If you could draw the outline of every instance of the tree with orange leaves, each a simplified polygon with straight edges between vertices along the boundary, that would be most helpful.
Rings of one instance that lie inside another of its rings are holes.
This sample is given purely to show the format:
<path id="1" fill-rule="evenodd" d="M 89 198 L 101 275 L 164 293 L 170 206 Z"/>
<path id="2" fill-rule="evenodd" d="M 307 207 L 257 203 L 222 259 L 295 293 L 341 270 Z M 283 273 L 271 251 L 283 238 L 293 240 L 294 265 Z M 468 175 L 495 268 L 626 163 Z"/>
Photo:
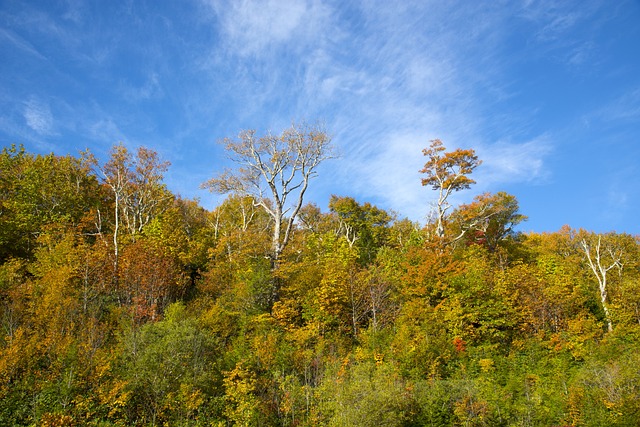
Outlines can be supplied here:
<path id="1" fill-rule="evenodd" d="M 418 172 L 426 174 L 426 178 L 422 178 L 422 186 L 429 186 L 438 191 L 438 198 L 436 202 L 435 210 L 437 224 L 436 233 L 438 237 L 444 237 L 444 223 L 446 212 L 450 207 L 447 200 L 453 192 L 468 188 L 476 182 L 469 177 L 473 170 L 483 162 L 475 154 L 475 150 L 469 149 L 465 150 L 459 149 L 449 152 L 445 152 L 446 148 L 439 139 L 434 139 L 428 148 L 423 149 L 423 154 L 429 158 L 423 169 Z"/>

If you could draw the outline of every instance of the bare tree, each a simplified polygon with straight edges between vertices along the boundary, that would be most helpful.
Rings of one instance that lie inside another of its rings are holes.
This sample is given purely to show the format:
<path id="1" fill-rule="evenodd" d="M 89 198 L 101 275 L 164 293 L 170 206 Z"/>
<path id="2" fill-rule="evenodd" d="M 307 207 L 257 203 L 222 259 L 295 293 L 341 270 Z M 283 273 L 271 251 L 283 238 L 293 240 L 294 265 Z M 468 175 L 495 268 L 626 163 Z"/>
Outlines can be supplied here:
<path id="1" fill-rule="evenodd" d="M 274 266 L 289 241 L 295 220 L 302 206 L 305 193 L 308 187 L 309 180 L 317 174 L 317 168 L 323 161 L 335 157 L 330 137 L 320 125 L 313 126 L 305 125 L 298 126 L 294 124 L 277 136 L 269 133 L 264 136 L 257 136 L 255 129 L 242 131 L 236 139 L 226 138 L 222 141 L 231 158 L 239 167 L 233 170 L 227 170 L 203 184 L 204 187 L 221 194 L 229 192 L 253 197 L 255 204 L 262 207 L 270 216 L 273 221 L 271 254 L 269 254 Z"/>

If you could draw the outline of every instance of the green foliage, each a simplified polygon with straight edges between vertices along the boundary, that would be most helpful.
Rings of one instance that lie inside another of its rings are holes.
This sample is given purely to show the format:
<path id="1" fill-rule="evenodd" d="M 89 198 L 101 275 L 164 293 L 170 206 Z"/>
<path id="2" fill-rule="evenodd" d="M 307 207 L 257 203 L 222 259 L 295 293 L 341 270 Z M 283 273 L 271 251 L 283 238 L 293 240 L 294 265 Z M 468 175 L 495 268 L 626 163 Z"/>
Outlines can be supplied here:
<path id="1" fill-rule="evenodd" d="M 156 246 L 164 247 L 165 251 L 186 270 L 190 272 L 191 278 L 195 280 L 200 273 L 206 269 L 208 258 L 208 249 L 214 245 L 214 232 L 208 224 L 208 214 L 196 201 L 177 198 L 170 207 L 161 214 L 150 221 L 144 228 L 144 236 L 155 242 Z"/>
<path id="2" fill-rule="evenodd" d="M 581 365 L 577 375 L 572 380 L 569 397 L 572 422 L 576 424 L 588 426 L 606 425 L 617 426 L 625 426 L 636 425 L 640 415 L 640 378 L 638 367 L 640 360 L 637 350 L 640 339 L 640 330 L 635 326 L 631 328 L 621 328 L 606 337 L 602 344 L 595 349 L 594 354 Z"/>
<path id="3" fill-rule="evenodd" d="M 373 425 L 380 426 L 405 426 L 411 415 L 410 411 L 412 405 L 411 390 L 406 381 L 389 364 L 366 361 L 351 364 L 350 360 L 345 360 L 338 370 L 327 379 L 319 390 L 320 397 L 319 412 L 324 425 L 340 427 Z"/>
<path id="4" fill-rule="evenodd" d="M 216 351 L 209 338 L 195 320 L 188 317 L 184 304 L 177 302 L 167 308 L 164 319 L 156 323 L 148 323 L 138 330 L 132 326 L 127 327 L 122 338 L 122 363 L 119 369 L 126 383 L 123 393 L 126 397 L 126 409 L 127 417 L 130 421 L 154 424 L 174 420 L 195 420 L 212 414 L 206 414 L 208 400 L 214 398 L 220 391 L 220 377 L 216 378 Z"/>

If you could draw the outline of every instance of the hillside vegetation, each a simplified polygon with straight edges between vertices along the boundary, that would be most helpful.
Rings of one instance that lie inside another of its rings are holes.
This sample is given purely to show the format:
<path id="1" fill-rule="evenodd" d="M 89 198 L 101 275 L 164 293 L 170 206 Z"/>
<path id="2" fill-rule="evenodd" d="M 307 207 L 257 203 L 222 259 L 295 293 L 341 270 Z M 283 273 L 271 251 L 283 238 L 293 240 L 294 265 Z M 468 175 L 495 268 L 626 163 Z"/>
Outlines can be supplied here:
<path id="1" fill-rule="evenodd" d="M 553 233 L 516 233 L 524 217 L 514 196 L 506 193 L 481 194 L 467 205 L 448 206 L 446 196 L 425 227 L 345 194 L 333 196 L 327 208 L 305 203 L 297 210 L 278 209 L 273 198 L 252 193 L 225 174 L 207 184 L 230 195 L 211 212 L 168 191 L 162 180 L 169 165 L 145 147 L 133 153 L 119 144 L 102 165 L 89 152 L 75 156 L 35 155 L 15 146 L 5 148 L 0 155 L 0 425 L 81 426 L 636 426 L 640 417 L 640 245 L 637 237 L 621 233 L 597 234 L 567 226 Z M 446 152 L 437 140 L 425 152 L 424 185 L 437 189 L 467 190 L 473 182 L 468 175 L 480 163 L 471 150 Z M 425 187 L 425 202 L 433 195 Z M 283 157 L 270 155 L 276 165 Z"/>

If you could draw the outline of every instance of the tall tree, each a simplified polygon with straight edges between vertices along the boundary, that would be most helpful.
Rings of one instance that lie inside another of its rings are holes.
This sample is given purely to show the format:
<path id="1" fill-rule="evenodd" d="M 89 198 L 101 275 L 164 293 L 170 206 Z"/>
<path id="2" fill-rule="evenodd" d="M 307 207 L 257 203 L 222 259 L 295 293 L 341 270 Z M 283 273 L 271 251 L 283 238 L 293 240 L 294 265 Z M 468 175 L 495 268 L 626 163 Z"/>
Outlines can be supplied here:
<path id="1" fill-rule="evenodd" d="M 169 202 L 172 198 L 163 182 L 164 174 L 168 169 L 170 162 L 161 160 L 157 152 L 145 147 L 139 147 L 134 158 L 132 179 L 130 183 L 125 205 L 125 220 L 130 234 L 140 233 L 147 224 L 157 215 L 165 210 L 169 206 Z"/>
<path id="2" fill-rule="evenodd" d="M 483 162 L 475 154 L 475 150 L 469 149 L 465 150 L 459 149 L 449 152 L 445 152 L 446 148 L 439 139 L 434 139 L 428 148 L 423 149 L 423 153 L 428 159 L 420 173 L 426 174 L 426 178 L 422 178 L 422 185 L 431 187 L 438 192 L 438 198 L 436 202 L 435 210 L 437 224 L 436 233 L 440 238 L 445 236 L 444 224 L 446 213 L 450 206 L 447 200 L 453 192 L 468 188 L 476 182 L 469 177 L 473 170 Z"/>
<path id="3" fill-rule="evenodd" d="M 113 247 L 114 253 L 114 275 L 117 279 L 118 270 L 119 250 L 119 235 L 121 222 L 120 218 L 126 196 L 128 183 L 132 181 L 132 160 L 129 151 L 121 144 L 112 147 L 110 159 L 101 170 L 104 179 L 104 183 L 113 191 L 114 201 Z M 94 158 L 94 162 L 97 163 Z"/>
<path id="4" fill-rule="evenodd" d="M 238 164 L 237 170 L 227 170 L 203 184 L 204 187 L 221 194 L 232 192 L 241 195 L 253 196 L 256 204 L 260 206 L 269 214 L 273 221 L 271 254 L 269 254 L 274 266 L 289 241 L 295 220 L 302 206 L 305 193 L 311 178 L 317 174 L 317 168 L 323 161 L 333 157 L 331 138 L 321 126 L 298 125 L 294 124 L 278 136 L 269 134 L 259 137 L 254 129 L 242 131 L 237 138 L 225 138 L 223 142 L 233 161 Z"/>

